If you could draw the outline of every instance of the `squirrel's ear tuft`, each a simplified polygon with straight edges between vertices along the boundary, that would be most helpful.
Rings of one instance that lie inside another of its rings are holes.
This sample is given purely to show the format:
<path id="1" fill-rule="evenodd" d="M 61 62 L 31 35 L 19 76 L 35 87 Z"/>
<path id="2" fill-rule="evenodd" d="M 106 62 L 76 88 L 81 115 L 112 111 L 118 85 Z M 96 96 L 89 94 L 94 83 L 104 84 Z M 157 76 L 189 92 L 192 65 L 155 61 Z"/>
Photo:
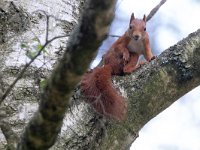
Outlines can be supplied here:
<path id="1" fill-rule="evenodd" d="M 135 13 L 132 13 L 130 21 L 130 25 L 132 21 L 133 20 L 135 19 L 134 14 Z"/>
<path id="2" fill-rule="evenodd" d="M 145 23 L 146 21 L 146 15 L 144 15 L 143 20 Z"/>

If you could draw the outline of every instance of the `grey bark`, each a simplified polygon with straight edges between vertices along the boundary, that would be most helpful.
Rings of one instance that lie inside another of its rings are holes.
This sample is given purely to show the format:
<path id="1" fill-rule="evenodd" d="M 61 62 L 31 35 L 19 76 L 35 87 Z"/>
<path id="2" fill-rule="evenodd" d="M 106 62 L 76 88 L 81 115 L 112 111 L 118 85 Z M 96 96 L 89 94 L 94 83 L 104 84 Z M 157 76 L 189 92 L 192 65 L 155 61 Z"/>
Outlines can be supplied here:
<path id="1" fill-rule="evenodd" d="M 1 131 L 2 131 L 4 135 L 7 140 L 8 141 L 6 142 L 10 144 L 7 144 L 7 150 L 15 150 L 17 145 L 17 141 L 19 141 L 19 137 L 18 136 L 12 129 L 9 124 L 10 123 L 4 122 L 6 121 L 1 121 L 0 124 Z"/>

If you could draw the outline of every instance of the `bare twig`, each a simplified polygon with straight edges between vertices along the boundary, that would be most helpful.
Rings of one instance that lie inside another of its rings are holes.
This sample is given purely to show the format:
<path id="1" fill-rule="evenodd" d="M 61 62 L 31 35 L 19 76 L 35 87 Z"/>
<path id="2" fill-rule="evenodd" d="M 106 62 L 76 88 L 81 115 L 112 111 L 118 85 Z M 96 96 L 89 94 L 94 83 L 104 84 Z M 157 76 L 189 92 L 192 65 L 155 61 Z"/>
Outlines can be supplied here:
<path id="1" fill-rule="evenodd" d="M 51 16 L 52 18 L 52 16 L 47 14 L 44 10 L 39 10 L 32 12 L 34 13 L 38 13 L 39 12 L 43 13 L 46 17 L 46 34 L 45 41 L 47 42 L 48 41 L 49 33 L 49 20 Z"/>
<path id="2" fill-rule="evenodd" d="M 50 16 L 48 17 L 50 18 L 51 17 L 52 18 L 56 20 L 56 21 L 65 22 L 67 20 L 60 19 L 53 15 L 48 15 L 50 14 L 47 15 L 45 11 L 43 10 L 39 10 L 41 9 L 34 11 L 33 10 L 32 14 L 36 14 L 41 12 L 42 13 L 46 16 Z"/>
<path id="3" fill-rule="evenodd" d="M 46 20 L 47 18 L 46 23 L 46 41 L 45 39 L 46 43 L 48 41 L 49 31 L 48 33 L 49 29 L 49 17 L 50 16 L 46 15 Z"/>
<path id="4" fill-rule="evenodd" d="M 57 39 L 67 37 L 70 35 L 68 33 L 67 35 L 59 36 L 57 36 L 47 41 L 46 42 L 41 48 L 35 56 L 27 63 L 18 75 L 17 77 L 13 82 L 6 90 L 2 96 L 0 100 L 0 106 L 1 104 L 5 98 L 6 98 L 13 88 L 18 81 L 20 79 L 21 79 L 27 69 L 35 60 L 42 52 L 48 44 Z"/>
<path id="5" fill-rule="evenodd" d="M 114 37 L 121 37 L 118 35 L 114 35 L 110 34 L 107 36 Z"/>
<path id="6" fill-rule="evenodd" d="M 147 17 L 147 21 L 149 21 L 155 14 L 159 9 L 167 0 L 161 0 L 159 4 L 151 10 L 151 11 Z"/>

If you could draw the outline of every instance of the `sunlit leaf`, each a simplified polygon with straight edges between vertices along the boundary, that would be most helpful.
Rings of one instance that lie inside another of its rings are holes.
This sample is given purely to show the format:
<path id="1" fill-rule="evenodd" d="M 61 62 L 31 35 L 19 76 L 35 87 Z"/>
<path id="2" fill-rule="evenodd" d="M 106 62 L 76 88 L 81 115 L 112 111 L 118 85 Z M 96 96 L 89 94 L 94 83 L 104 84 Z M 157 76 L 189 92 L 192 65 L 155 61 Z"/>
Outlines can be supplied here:
<path id="1" fill-rule="evenodd" d="M 37 50 L 39 51 L 44 47 L 40 44 L 37 45 Z"/>
<path id="2" fill-rule="evenodd" d="M 31 40 L 39 42 L 38 38 L 36 37 Z"/>
<path id="3" fill-rule="evenodd" d="M 40 82 L 40 86 L 43 90 L 47 84 L 47 80 L 46 79 L 42 79 Z"/>
<path id="4" fill-rule="evenodd" d="M 29 46 L 27 44 L 23 43 L 22 42 L 20 46 L 22 47 L 20 48 L 27 48 Z"/>
<path id="5" fill-rule="evenodd" d="M 35 57 L 37 57 L 35 56 L 39 53 L 36 51 L 31 51 L 29 49 L 26 53 L 26 55 L 28 58 L 33 59 Z"/>

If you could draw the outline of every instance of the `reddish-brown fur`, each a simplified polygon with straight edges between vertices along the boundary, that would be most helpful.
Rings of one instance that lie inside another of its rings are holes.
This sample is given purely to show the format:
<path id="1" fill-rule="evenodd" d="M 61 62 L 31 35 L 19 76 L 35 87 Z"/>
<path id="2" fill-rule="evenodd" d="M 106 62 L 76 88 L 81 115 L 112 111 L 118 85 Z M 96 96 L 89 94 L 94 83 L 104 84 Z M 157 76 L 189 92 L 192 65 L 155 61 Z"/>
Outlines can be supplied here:
<path id="1" fill-rule="evenodd" d="M 104 66 L 100 67 L 97 67 L 84 75 L 81 82 L 81 88 L 82 92 L 86 98 L 86 102 L 92 105 L 95 110 L 99 113 L 107 117 L 120 121 L 124 119 L 126 114 L 126 103 L 122 96 L 120 96 L 112 84 L 111 77 L 114 75 L 121 75 L 125 73 L 130 73 L 137 69 L 142 64 L 145 62 L 140 62 L 138 65 L 138 59 L 140 55 L 144 55 L 147 61 L 149 61 L 154 58 L 151 51 L 148 34 L 146 31 L 146 16 L 142 19 L 135 19 L 133 13 L 130 20 L 130 25 L 128 30 L 126 31 L 124 35 L 119 38 L 111 47 L 107 53 L 103 56 Z"/>

